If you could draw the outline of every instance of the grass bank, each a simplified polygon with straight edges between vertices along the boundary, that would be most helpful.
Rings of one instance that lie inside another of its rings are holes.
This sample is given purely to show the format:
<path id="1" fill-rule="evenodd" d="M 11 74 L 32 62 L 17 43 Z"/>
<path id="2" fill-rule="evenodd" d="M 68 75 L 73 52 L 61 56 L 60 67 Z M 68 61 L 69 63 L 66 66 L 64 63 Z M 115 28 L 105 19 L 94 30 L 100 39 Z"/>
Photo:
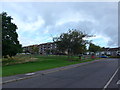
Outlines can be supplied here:
<path id="1" fill-rule="evenodd" d="M 75 64 L 89 61 L 93 61 L 93 59 L 81 60 L 81 61 L 77 58 L 79 57 L 71 57 L 76 61 L 72 61 L 66 60 L 69 58 L 66 56 L 35 56 L 33 57 L 38 58 L 37 61 L 33 62 L 28 62 L 26 63 L 13 65 L 5 66 L 2 67 L 2 74 L 3 78 L 5 76 L 9 76 L 19 74 L 21 74 L 33 72 L 43 70 L 54 68 L 65 66 L 73 64 Z"/>

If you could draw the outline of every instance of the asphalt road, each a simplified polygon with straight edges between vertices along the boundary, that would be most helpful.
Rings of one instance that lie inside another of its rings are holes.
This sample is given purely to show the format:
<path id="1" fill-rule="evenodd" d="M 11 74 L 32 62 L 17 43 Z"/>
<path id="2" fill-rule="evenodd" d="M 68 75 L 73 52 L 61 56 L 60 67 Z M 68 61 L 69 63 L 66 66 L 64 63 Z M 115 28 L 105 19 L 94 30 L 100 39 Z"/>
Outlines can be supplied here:
<path id="1" fill-rule="evenodd" d="M 118 68 L 118 59 L 105 59 L 107 60 L 102 60 L 98 62 L 88 64 L 74 68 L 73 68 L 66 70 L 50 73 L 45 75 L 39 76 L 32 78 L 18 81 L 9 83 L 3 84 L 3 88 L 104 88 L 106 86 L 107 86 L 106 88 L 118 88 L 118 84 L 116 84 L 118 80 L 118 71 L 113 78 L 112 80 L 113 73 L 114 74 Z M 109 80 L 111 79 L 111 81 Z"/>

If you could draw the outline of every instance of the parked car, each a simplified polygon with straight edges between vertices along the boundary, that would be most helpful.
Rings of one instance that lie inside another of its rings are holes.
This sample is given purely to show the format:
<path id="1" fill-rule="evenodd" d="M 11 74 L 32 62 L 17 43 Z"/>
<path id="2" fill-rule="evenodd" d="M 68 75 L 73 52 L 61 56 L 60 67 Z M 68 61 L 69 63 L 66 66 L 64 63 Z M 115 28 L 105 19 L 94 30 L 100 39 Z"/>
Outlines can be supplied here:
<path id="1" fill-rule="evenodd" d="M 32 54 L 30 53 L 24 53 L 27 55 Z"/>
<path id="2" fill-rule="evenodd" d="M 101 56 L 99 57 L 101 58 L 108 58 L 108 56 L 103 55 Z"/>

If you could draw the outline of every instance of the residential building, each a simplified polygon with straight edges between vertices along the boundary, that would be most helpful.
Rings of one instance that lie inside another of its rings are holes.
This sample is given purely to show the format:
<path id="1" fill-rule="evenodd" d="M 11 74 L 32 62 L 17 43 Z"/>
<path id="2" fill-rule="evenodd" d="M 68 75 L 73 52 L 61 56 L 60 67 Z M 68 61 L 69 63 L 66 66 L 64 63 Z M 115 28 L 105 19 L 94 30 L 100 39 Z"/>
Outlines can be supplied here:
<path id="1" fill-rule="evenodd" d="M 57 46 L 55 42 L 47 42 L 49 43 L 44 43 L 37 45 L 32 45 L 23 47 L 23 52 L 27 53 L 25 52 L 31 53 L 35 53 L 35 49 L 34 51 L 33 48 L 37 47 L 38 51 L 37 53 L 42 55 L 51 54 L 63 54 L 61 53 L 57 50 Z M 105 55 L 109 55 L 113 56 L 120 55 L 120 47 L 116 48 L 102 48 L 102 51 L 97 52 L 96 55 L 100 55 L 104 54 Z M 67 54 L 67 51 L 65 51 L 65 54 Z M 91 53 L 93 52 L 89 52 L 89 54 Z"/>
<path id="2" fill-rule="evenodd" d="M 51 42 L 47 43 L 45 43 L 37 45 L 35 45 L 27 46 L 23 47 L 23 52 L 26 52 L 33 53 L 33 47 L 38 47 L 38 54 L 44 54 L 42 55 L 47 54 L 54 54 L 57 47 L 56 44 L 57 43 Z"/>
<path id="3" fill-rule="evenodd" d="M 54 52 L 56 49 L 57 48 L 56 43 L 52 42 L 48 42 L 50 43 L 44 43 L 39 45 L 39 54 L 54 54 L 56 52 Z"/>
<path id="4" fill-rule="evenodd" d="M 23 47 L 23 52 L 28 53 L 36 53 L 37 52 L 36 48 L 37 50 L 38 45 L 29 45 L 31 46 L 27 46 Z"/>
<path id="5" fill-rule="evenodd" d="M 102 48 L 102 50 L 95 53 L 94 52 L 86 52 L 87 55 L 92 54 L 94 53 L 95 55 L 99 56 L 100 55 L 104 55 L 115 56 L 120 55 L 120 47 L 116 48 Z"/>
<path id="6" fill-rule="evenodd" d="M 109 55 L 114 56 L 120 55 L 120 47 L 116 48 L 102 48 L 101 54 Z"/>

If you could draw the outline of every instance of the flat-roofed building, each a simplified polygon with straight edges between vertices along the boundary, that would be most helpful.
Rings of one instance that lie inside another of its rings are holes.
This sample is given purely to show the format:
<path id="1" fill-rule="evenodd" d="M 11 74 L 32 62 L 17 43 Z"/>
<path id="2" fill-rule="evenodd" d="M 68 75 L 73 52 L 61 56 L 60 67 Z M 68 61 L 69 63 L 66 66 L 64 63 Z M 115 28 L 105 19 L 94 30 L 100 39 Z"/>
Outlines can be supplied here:
<path id="1" fill-rule="evenodd" d="M 102 48 L 101 54 L 104 54 L 114 56 L 118 55 L 120 52 L 120 47 L 116 48 Z"/>
<path id="2" fill-rule="evenodd" d="M 35 48 L 37 49 L 38 46 L 39 45 L 31 45 L 29 46 L 24 46 L 23 48 L 23 52 L 28 53 L 32 53 L 30 54 L 34 53 L 37 53 L 37 50 L 36 51 Z"/>
<path id="3" fill-rule="evenodd" d="M 54 54 L 54 52 L 57 48 L 56 43 L 52 42 L 48 42 L 50 43 L 44 43 L 39 45 L 39 54 Z"/>
<path id="4" fill-rule="evenodd" d="M 49 42 L 47 43 L 43 43 L 38 45 L 34 45 L 28 46 L 23 47 L 23 52 L 26 52 L 33 53 L 33 49 L 32 51 L 33 47 L 38 47 L 38 53 L 41 54 L 55 54 L 55 50 L 57 49 L 57 46 L 55 42 Z"/>

